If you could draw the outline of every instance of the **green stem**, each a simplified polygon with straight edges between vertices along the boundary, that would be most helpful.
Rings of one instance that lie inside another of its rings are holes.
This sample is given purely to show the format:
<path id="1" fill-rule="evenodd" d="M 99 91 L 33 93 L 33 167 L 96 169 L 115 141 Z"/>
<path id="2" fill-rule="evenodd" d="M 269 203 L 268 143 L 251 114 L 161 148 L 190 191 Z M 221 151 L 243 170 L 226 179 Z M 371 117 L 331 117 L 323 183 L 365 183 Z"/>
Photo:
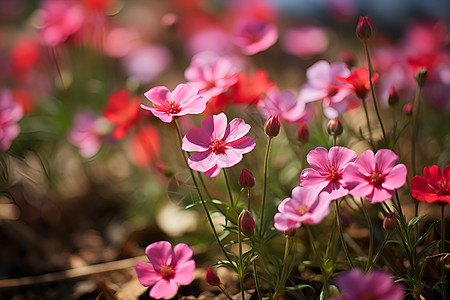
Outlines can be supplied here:
<path id="1" fill-rule="evenodd" d="M 253 272 L 255 283 L 255 287 L 257 292 L 258 298 L 260 300 L 262 299 L 260 290 L 258 277 L 257 273 L 257 269 L 256 260 L 257 259 L 253 260 Z M 252 247 L 253 248 L 254 248 L 253 244 Z"/>
<path id="2" fill-rule="evenodd" d="M 288 236 L 290 235 L 285 235 L 286 240 L 285 247 L 283 262 L 283 267 L 281 275 L 281 279 L 278 285 L 277 292 L 284 287 L 287 279 L 286 277 L 287 275 L 288 261 L 289 253 L 291 242 L 291 237 Z"/>
<path id="3" fill-rule="evenodd" d="M 440 251 L 442 254 L 445 253 L 445 215 L 444 213 L 446 204 L 442 202 L 441 207 L 441 240 Z M 443 299 L 447 299 L 446 285 L 445 272 L 445 260 L 443 256 L 441 259 L 441 276 L 443 295 Z"/>
<path id="4" fill-rule="evenodd" d="M 335 200 L 336 206 L 336 216 L 339 233 L 340 238 L 342 246 L 348 262 L 351 268 L 354 268 L 354 266 L 350 255 L 345 241 L 340 217 L 340 209 L 338 201 L 338 199 Z"/>
<path id="5" fill-rule="evenodd" d="M 367 273 L 371 262 L 372 261 L 373 251 L 373 231 L 371 221 L 366 208 L 365 207 L 364 202 L 362 197 L 361 199 L 361 203 L 364 214 L 368 224 L 369 234 L 369 250 L 366 267 L 365 269 L 365 273 Z"/>
<path id="6" fill-rule="evenodd" d="M 364 98 L 363 100 L 362 98 L 362 102 L 366 118 L 368 130 L 369 130 L 369 136 L 370 144 L 372 145 L 373 143 L 372 132 L 370 124 L 369 116 L 368 114 L 367 105 Z"/>
<path id="7" fill-rule="evenodd" d="M 260 222 L 260 233 L 261 239 L 263 236 L 264 221 L 265 209 L 266 200 L 267 188 L 268 168 L 268 166 L 269 152 L 272 138 L 270 137 L 269 137 L 266 150 L 264 162 L 264 173 L 263 192 L 262 205 L 261 209 Z"/>
<path id="8" fill-rule="evenodd" d="M 61 82 L 61 86 L 63 90 L 67 90 L 66 89 L 63 78 L 61 69 L 56 55 L 56 51 L 54 47 L 51 47 L 50 50 L 52 54 L 52 57 L 55 63 L 59 77 Z"/>
<path id="9" fill-rule="evenodd" d="M 238 234 L 239 262 L 239 276 L 240 282 L 241 298 L 245 300 L 244 287 L 244 277 L 243 260 L 242 241 L 242 214 L 240 214 L 238 220 Z"/>
<path id="10" fill-rule="evenodd" d="M 251 210 L 251 197 L 252 195 L 250 187 L 248 190 L 247 188 L 248 192 L 248 210 L 251 211 L 250 208 Z"/>
<path id="11" fill-rule="evenodd" d="M 382 132 L 384 140 L 385 142 L 386 140 L 386 135 L 384 127 L 378 108 L 377 101 L 373 85 L 372 79 L 373 71 L 371 59 L 368 45 L 366 40 L 364 40 L 364 46 L 368 62 L 369 78 L 371 92 L 375 110 Z"/>
<path id="12" fill-rule="evenodd" d="M 383 250 L 386 245 L 391 233 L 389 232 L 388 232 L 385 239 L 384 239 L 383 243 L 380 248 L 374 259 L 371 263 L 367 272 L 365 273 L 369 273 L 372 270 L 379 258 Z"/>
<path id="13" fill-rule="evenodd" d="M 418 83 L 417 85 L 416 92 L 414 100 L 413 114 L 411 122 L 412 122 L 412 126 L 411 147 L 411 156 L 412 170 L 413 176 L 417 174 L 416 171 L 416 144 L 417 140 L 418 122 L 417 122 L 419 112 L 420 104 L 420 99 L 421 87 Z"/>
<path id="14" fill-rule="evenodd" d="M 223 253 L 229 262 L 231 263 L 232 261 L 225 250 L 219 238 L 213 222 L 205 202 L 198 186 L 196 179 L 192 170 L 189 166 L 188 161 L 187 154 L 186 152 L 182 150 L 182 136 L 180 127 L 176 119 L 174 119 L 174 122 L 177 134 L 180 147 L 179 147 L 187 167 L 190 172 L 193 182 L 195 186 L 203 207 L 212 230 L 215 238 Z"/>
<path id="15" fill-rule="evenodd" d="M 314 244 L 313 236 L 310 228 L 308 224 L 304 224 L 304 226 L 306 229 L 309 239 L 311 247 L 318 262 L 324 279 L 324 287 L 323 287 L 325 298 L 326 299 L 328 295 L 328 275 L 323 266 L 322 260 L 321 259 Z"/>
<path id="16" fill-rule="evenodd" d="M 399 216 L 403 219 L 404 217 L 402 210 L 401 204 L 397 189 L 395 189 L 395 195 L 397 203 Z"/>
<path id="17" fill-rule="evenodd" d="M 228 192 L 228 195 L 230 200 L 230 204 L 232 208 L 235 208 L 235 202 L 234 204 L 231 188 L 228 177 L 227 173 L 225 169 L 223 169 L 224 173 L 223 171 L 225 179 Z"/>

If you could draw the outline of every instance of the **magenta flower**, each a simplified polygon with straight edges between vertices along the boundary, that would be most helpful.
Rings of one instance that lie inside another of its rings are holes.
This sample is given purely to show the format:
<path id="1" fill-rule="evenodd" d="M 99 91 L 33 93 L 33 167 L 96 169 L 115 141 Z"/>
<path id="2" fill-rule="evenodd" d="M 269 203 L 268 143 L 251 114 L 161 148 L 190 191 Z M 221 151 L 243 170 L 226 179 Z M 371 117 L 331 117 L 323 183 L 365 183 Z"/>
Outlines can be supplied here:
<path id="1" fill-rule="evenodd" d="M 189 114 L 201 114 L 206 108 L 206 104 L 207 100 L 198 94 L 198 89 L 185 84 L 179 84 L 171 93 L 166 86 L 158 86 L 151 89 L 144 94 L 146 98 L 152 102 L 154 107 L 151 107 L 141 104 L 141 108 L 151 111 L 155 116 L 161 119 L 161 121 L 168 123 L 172 122 L 173 118 Z"/>
<path id="2" fill-rule="evenodd" d="M 292 191 L 291 198 L 286 198 L 279 204 L 278 209 L 279 212 L 274 216 L 274 225 L 277 230 L 282 231 L 286 231 L 300 227 L 302 223 L 314 225 L 320 223 L 329 213 L 329 205 L 331 201 L 325 193 L 319 193 L 319 190 L 313 188 L 297 186 Z"/>
<path id="3" fill-rule="evenodd" d="M 348 77 L 351 73 L 350 71 L 344 63 L 340 62 L 330 64 L 322 59 L 307 69 L 306 75 L 308 80 L 301 88 L 299 98 L 306 103 L 314 101 L 322 100 L 324 114 L 327 118 L 332 119 L 337 118 L 341 114 L 353 107 L 359 105 L 359 102 L 350 89 L 338 88 L 344 84 L 339 82 L 335 79 L 338 77 Z"/>
<path id="4" fill-rule="evenodd" d="M 100 118 L 90 111 L 82 112 L 75 115 L 74 120 L 73 126 L 68 135 L 68 139 L 70 143 L 78 147 L 80 154 L 84 157 L 88 158 L 94 156 L 99 150 L 102 144 L 100 136 L 97 129 L 99 122 Z"/>
<path id="5" fill-rule="evenodd" d="M 300 186 L 312 187 L 329 195 L 331 201 L 343 197 L 349 193 L 349 192 L 343 182 L 343 174 L 345 171 L 347 166 L 356 159 L 357 155 L 354 151 L 344 147 L 332 147 L 328 152 L 324 147 L 319 147 L 309 152 L 307 156 L 307 160 L 311 167 L 303 170 L 301 174 L 301 179 Z"/>
<path id="6" fill-rule="evenodd" d="M 193 279 L 193 275 L 195 268 L 195 262 L 192 258 L 193 252 L 188 245 L 182 243 L 178 244 L 172 249 L 172 245 L 167 241 L 160 241 L 151 244 L 146 247 L 145 251 L 150 263 L 146 263 L 139 261 L 135 263 L 135 268 L 139 282 L 144 286 L 148 287 L 152 286 L 149 295 L 153 298 L 171 298 L 176 294 L 180 285 L 187 285 L 191 283 Z"/>
<path id="7" fill-rule="evenodd" d="M 294 94 L 288 91 L 280 93 L 277 87 L 272 87 L 267 93 L 264 101 L 258 104 L 260 112 L 267 118 L 271 115 L 279 115 L 283 119 L 291 123 L 308 123 L 312 120 L 314 113 L 314 107 L 312 104 L 308 104 L 301 100 L 296 98 Z"/>
<path id="8" fill-rule="evenodd" d="M 0 90 L 0 150 L 7 150 L 10 146 L 13 139 L 17 137 L 20 131 L 20 127 L 17 123 L 23 116 L 23 110 L 21 106 L 13 100 L 12 94 L 6 90 Z"/>
<path id="9" fill-rule="evenodd" d="M 368 150 L 363 153 L 352 163 L 347 166 L 346 171 L 343 175 L 344 184 L 348 186 L 351 195 L 355 197 L 365 197 L 372 202 L 383 202 L 391 198 L 394 194 L 394 190 L 399 188 L 405 184 L 407 172 L 407 167 L 403 164 L 396 165 L 398 157 L 392 150 L 386 149 L 379 149 L 375 155 L 372 150 Z"/>
<path id="10" fill-rule="evenodd" d="M 198 151 L 189 157 L 188 164 L 194 170 L 202 172 L 211 177 L 217 176 L 222 168 L 232 167 L 241 161 L 243 154 L 247 153 L 253 150 L 256 144 L 253 138 L 244 136 L 249 132 L 251 127 L 242 120 L 238 118 L 234 119 L 227 125 L 227 116 L 223 113 L 210 116 L 204 119 L 201 124 L 201 128 L 194 128 L 187 132 L 183 140 L 182 149 L 186 151 Z"/>
<path id="11" fill-rule="evenodd" d="M 225 91 L 234 84 L 235 84 L 238 78 L 238 69 L 235 62 L 229 57 L 221 56 L 213 52 L 202 52 L 197 54 L 192 58 L 190 66 L 185 71 L 185 77 L 190 85 L 200 89 L 199 94 L 209 100 L 212 97 L 220 94 Z"/>
<path id="12" fill-rule="evenodd" d="M 240 47 L 242 52 L 247 55 L 252 55 L 265 50 L 272 46 L 276 42 L 278 38 L 278 30 L 276 26 L 270 23 L 266 23 L 251 19 L 242 19 L 237 23 L 233 37 L 234 44 Z"/>
<path id="13" fill-rule="evenodd" d="M 338 276 L 336 280 L 336 283 L 342 295 L 342 296 L 335 298 L 329 298 L 329 300 L 359 300 L 363 299 L 384 300 L 400 300 L 404 299 L 404 291 L 401 284 L 394 284 L 394 280 L 390 274 L 380 271 L 375 270 L 366 275 L 361 269 L 352 269 Z"/>

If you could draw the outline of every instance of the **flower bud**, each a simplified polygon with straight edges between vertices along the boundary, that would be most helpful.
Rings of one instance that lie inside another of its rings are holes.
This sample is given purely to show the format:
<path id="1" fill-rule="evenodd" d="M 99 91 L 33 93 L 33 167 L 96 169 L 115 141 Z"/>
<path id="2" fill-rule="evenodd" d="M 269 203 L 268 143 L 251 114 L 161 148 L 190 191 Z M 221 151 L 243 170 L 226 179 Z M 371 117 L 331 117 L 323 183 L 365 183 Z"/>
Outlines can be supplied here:
<path id="1" fill-rule="evenodd" d="M 418 85 L 418 86 L 422 87 L 425 83 L 426 77 L 427 79 L 428 72 L 426 68 L 420 68 L 422 69 L 418 70 L 415 76 L 416 81 Z"/>
<path id="2" fill-rule="evenodd" d="M 278 135 L 280 130 L 280 123 L 279 116 L 277 115 L 271 115 L 267 120 L 265 123 L 264 128 L 266 135 L 272 138 Z"/>
<path id="3" fill-rule="evenodd" d="M 300 143 L 303 144 L 307 144 L 309 141 L 310 134 L 309 131 L 307 124 L 303 123 L 302 122 L 299 126 L 297 133 L 297 137 Z"/>
<path id="4" fill-rule="evenodd" d="M 410 103 L 406 104 L 403 108 L 403 114 L 408 117 L 410 117 L 414 114 L 413 113 L 414 108 L 413 103 Z"/>
<path id="5" fill-rule="evenodd" d="M 371 20 L 368 16 L 363 16 L 365 17 L 360 16 L 359 19 L 356 30 L 356 34 L 359 39 L 363 41 L 367 41 L 368 40 L 372 37 L 373 33 L 373 24 Z"/>
<path id="6" fill-rule="evenodd" d="M 335 136 L 339 136 L 342 134 L 343 130 L 342 124 L 337 120 L 339 119 L 332 119 L 328 122 L 327 127 L 327 131 L 329 135 Z"/>
<path id="7" fill-rule="evenodd" d="M 215 270 L 211 268 L 208 268 L 206 274 L 206 279 L 207 283 L 213 286 L 219 286 L 221 283 L 220 279 L 217 274 Z"/>
<path id="8" fill-rule="evenodd" d="M 250 189 L 254 187 L 255 185 L 255 179 L 252 173 L 248 170 L 244 168 L 243 167 L 241 174 L 240 173 L 239 183 L 243 188 Z"/>
<path id="9" fill-rule="evenodd" d="M 241 232 L 245 234 L 248 237 L 252 237 L 254 233 L 255 226 L 255 222 L 250 211 L 246 209 L 244 209 L 240 214 L 238 219 L 240 223 L 241 227 Z"/>
<path id="10" fill-rule="evenodd" d="M 395 214 L 395 212 L 390 212 L 385 218 L 383 222 L 383 227 L 387 232 L 391 233 L 395 230 L 397 226 L 397 222 Z"/>
<path id="11" fill-rule="evenodd" d="M 397 105 L 399 101 L 399 96 L 397 92 L 393 86 L 392 86 L 389 91 L 388 102 L 389 106 L 393 107 Z"/>

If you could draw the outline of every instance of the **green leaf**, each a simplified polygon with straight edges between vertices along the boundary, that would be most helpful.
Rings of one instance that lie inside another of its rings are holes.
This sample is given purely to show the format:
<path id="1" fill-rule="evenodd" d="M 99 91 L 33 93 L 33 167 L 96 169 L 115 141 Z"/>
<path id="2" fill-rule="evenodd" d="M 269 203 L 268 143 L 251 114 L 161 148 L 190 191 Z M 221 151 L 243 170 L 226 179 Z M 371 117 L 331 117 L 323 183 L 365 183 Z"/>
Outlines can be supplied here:
<path id="1" fill-rule="evenodd" d="M 427 215 L 420 215 L 422 216 L 418 216 L 411 219 L 408 223 L 408 227 L 412 227 L 423 218 Z"/>
<path id="2" fill-rule="evenodd" d="M 308 288 L 312 289 L 314 292 L 314 288 L 311 286 L 307 284 L 299 284 L 293 287 L 284 287 L 285 290 L 290 291 L 299 290 L 303 289 Z"/>
<path id="3" fill-rule="evenodd" d="M 219 200 L 216 200 L 215 199 L 211 200 L 205 201 L 206 204 L 213 204 L 222 205 L 226 207 L 228 207 L 230 206 L 226 203 Z M 195 206 L 203 204 L 202 203 L 201 201 L 197 201 L 195 202 L 190 204 L 185 207 L 185 209 L 189 209 Z"/>

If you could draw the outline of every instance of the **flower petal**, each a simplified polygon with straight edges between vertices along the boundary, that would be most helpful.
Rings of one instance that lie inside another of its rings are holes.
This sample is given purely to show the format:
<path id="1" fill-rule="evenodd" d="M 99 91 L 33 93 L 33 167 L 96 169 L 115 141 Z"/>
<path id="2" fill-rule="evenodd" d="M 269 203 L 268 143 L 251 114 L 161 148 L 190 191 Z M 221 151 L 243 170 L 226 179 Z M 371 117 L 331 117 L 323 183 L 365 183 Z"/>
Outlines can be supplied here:
<path id="1" fill-rule="evenodd" d="M 378 203 L 383 202 L 393 197 L 394 191 L 392 190 L 388 190 L 381 187 L 374 187 L 372 193 L 368 195 L 366 195 L 367 200 L 374 203 Z"/>
<path id="2" fill-rule="evenodd" d="M 385 180 L 382 184 L 382 187 L 388 189 L 392 190 L 397 189 L 403 186 L 406 182 L 407 170 L 406 166 L 403 164 L 398 164 L 392 168 L 389 174 L 385 176 Z"/>
<path id="3" fill-rule="evenodd" d="M 328 156 L 328 152 L 325 148 L 321 147 L 318 147 L 313 150 L 310 151 L 307 156 L 307 160 L 310 165 L 313 169 L 320 170 L 327 170 L 330 166 L 330 164 Z"/>
<path id="4" fill-rule="evenodd" d="M 182 146 L 182 150 L 187 151 L 204 151 L 208 150 L 210 144 L 210 140 L 208 136 L 204 133 L 204 131 L 199 128 L 194 128 L 190 130 L 189 130 L 185 136 L 184 135 Z"/>
<path id="5" fill-rule="evenodd" d="M 374 154 L 372 150 L 367 150 L 361 154 L 355 161 L 355 164 L 358 166 L 361 173 L 362 174 L 370 177 L 375 169 L 375 165 Z"/>
<path id="6" fill-rule="evenodd" d="M 163 86 L 156 86 L 158 87 L 154 87 L 145 93 L 144 92 L 144 96 L 154 104 L 158 105 L 159 106 L 163 106 L 167 104 L 166 101 L 167 100 L 171 97 L 171 94 L 167 87 Z"/>
<path id="7" fill-rule="evenodd" d="M 210 116 L 204 119 L 201 124 L 201 128 L 205 133 L 205 134 L 211 138 L 211 140 L 221 140 L 223 137 L 225 133 L 227 126 L 227 118 L 225 114 L 223 113 L 219 113 L 221 114 Z"/>
<path id="8" fill-rule="evenodd" d="M 150 297 L 158 299 L 163 298 L 171 298 L 176 294 L 178 290 L 178 286 L 175 280 L 174 279 L 168 280 L 163 280 L 165 279 L 158 281 L 152 288 L 149 293 Z"/>
<path id="9" fill-rule="evenodd" d="M 250 137 L 245 136 L 237 140 L 231 142 L 227 144 L 227 148 L 228 147 L 237 151 L 242 154 L 248 153 L 254 149 L 256 145 L 256 143 L 254 139 Z"/>
<path id="10" fill-rule="evenodd" d="M 194 277 L 195 266 L 195 261 L 191 259 L 192 260 L 185 261 L 176 266 L 174 279 L 178 284 L 183 285 L 187 285 L 191 283 Z"/>
<path id="11" fill-rule="evenodd" d="M 169 241 L 159 241 L 154 243 L 153 243 L 146 247 L 145 252 L 150 262 L 152 263 L 155 270 L 159 270 L 160 267 L 164 265 L 167 266 L 171 265 L 172 260 L 172 247 Z"/>
<path id="12" fill-rule="evenodd" d="M 376 152 L 374 159 L 375 157 L 376 166 L 375 170 L 379 173 L 384 174 L 382 175 L 387 175 L 397 162 L 398 161 L 398 157 L 392 150 L 388 149 L 381 149 Z"/>
<path id="13" fill-rule="evenodd" d="M 179 105 L 183 105 L 186 101 L 187 100 L 194 96 L 198 95 L 198 89 L 187 84 L 180 84 L 175 87 L 170 97 L 170 100 L 175 104 Z"/>
<path id="14" fill-rule="evenodd" d="M 186 244 L 184 243 L 179 243 L 174 247 L 172 257 L 172 264 L 173 266 L 177 266 L 179 264 L 183 263 L 192 259 L 193 253 L 192 249 Z"/>
<path id="15" fill-rule="evenodd" d="M 154 285 L 157 281 L 162 279 L 161 275 L 155 271 L 154 267 L 152 264 L 139 261 L 137 261 L 135 265 L 135 269 L 139 282 L 144 286 L 148 287 Z"/>
<path id="16" fill-rule="evenodd" d="M 230 122 L 228 127 L 227 128 L 227 132 L 224 136 L 225 142 L 229 142 L 237 140 L 241 138 L 246 135 L 249 131 L 251 127 L 251 126 L 245 123 L 245 121 L 239 118 L 235 118 Z"/>
<path id="17" fill-rule="evenodd" d="M 332 166 L 333 166 L 337 169 L 345 168 L 348 164 L 355 161 L 357 157 L 357 155 L 354 151 L 344 147 L 335 146 L 330 149 L 328 155 L 329 160 Z"/>
<path id="18" fill-rule="evenodd" d="M 189 166 L 194 170 L 202 172 L 206 172 L 217 164 L 217 160 L 218 156 L 213 153 L 214 152 L 208 150 L 208 151 L 201 152 L 197 152 L 193 154 L 189 157 L 188 162 Z"/>

